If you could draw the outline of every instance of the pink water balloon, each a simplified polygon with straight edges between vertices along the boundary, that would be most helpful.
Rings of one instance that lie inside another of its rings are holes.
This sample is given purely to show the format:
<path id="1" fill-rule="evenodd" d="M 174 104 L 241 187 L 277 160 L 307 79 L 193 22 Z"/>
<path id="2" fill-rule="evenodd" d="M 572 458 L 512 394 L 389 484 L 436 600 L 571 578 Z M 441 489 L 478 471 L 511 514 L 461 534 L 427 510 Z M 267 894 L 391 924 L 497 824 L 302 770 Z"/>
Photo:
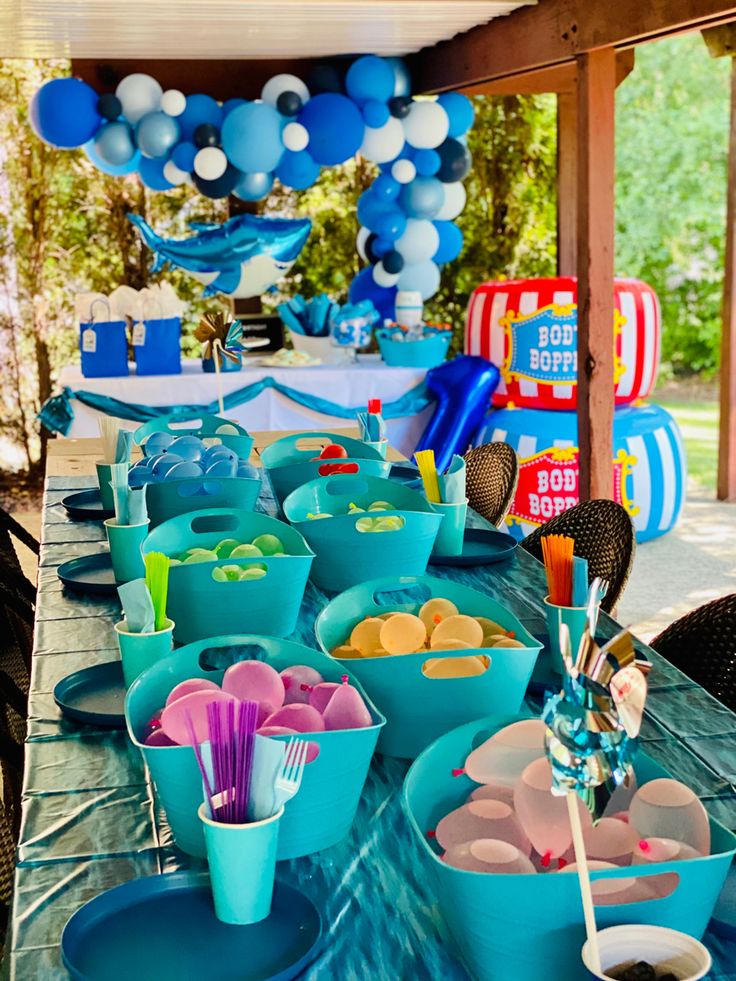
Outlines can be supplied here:
<path id="1" fill-rule="evenodd" d="M 500 801 L 513 808 L 513 787 L 498 783 L 489 783 L 473 789 L 466 802 L 489 799 Z"/>
<path id="2" fill-rule="evenodd" d="M 331 697 L 323 713 L 324 724 L 327 730 L 340 730 L 364 728 L 371 726 L 373 719 L 361 695 L 355 687 L 349 684 L 348 675 L 342 677 L 342 683 Z"/>
<path id="3" fill-rule="evenodd" d="M 663 837 L 652 837 L 639 840 L 632 854 L 632 865 L 649 865 L 672 861 L 690 860 L 694 858 L 701 857 L 701 853 L 696 850 L 686 843 Z"/>
<path id="4" fill-rule="evenodd" d="M 285 727 L 301 733 L 313 733 L 325 731 L 325 722 L 322 716 L 313 706 L 300 703 L 294 703 L 283 706 L 267 717 L 262 727 Z"/>
<path id="5" fill-rule="evenodd" d="M 702 855 L 710 855 L 710 827 L 707 812 L 692 790 L 679 781 L 668 778 L 659 778 L 646 783 L 637 790 L 629 809 L 629 821 L 635 827 L 641 838 L 656 837 L 670 838 L 688 844 Z"/>
<path id="6" fill-rule="evenodd" d="M 256 734 L 266 737 L 292 735 L 298 735 L 297 730 L 288 727 L 275 725 L 265 726 L 257 730 Z M 320 752 L 319 745 L 314 742 L 308 742 L 307 749 L 306 763 L 309 763 L 316 759 Z"/>
<path id="7" fill-rule="evenodd" d="M 441 848 L 446 850 L 458 845 L 482 838 L 504 841 L 513 845 L 527 856 L 531 853 L 531 845 L 511 807 L 501 801 L 485 799 L 468 803 L 452 811 L 440 820 L 435 831 L 436 839 Z"/>
<path id="8" fill-rule="evenodd" d="M 481 784 L 499 783 L 513 786 L 528 764 L 545 754 L 544 737 L 546 726 L 541 719 L 529 719 L 514 723 L 501 729 L 469 754 L 465 762 L 465 773 L 473 780 Z"/>
<path id="9" fill-rule="evenodd" d="M 451 866 L 465 871 L 502 874 L 534 874 L 536 870 L 526 855 L 513 845 L 505 841 L 489 839 L 480 839 L 452 846 L 442 855 L 442 861 Z"/>
<path id="10" fill-rule="evenodd" d="M 214 682 L 208 679 L 192 678 L 179 683 L 172 690 L 166 700 L 165 706 L 169 705 L 178 699 L 197 691 L 216 690 L 220 690 L 218 685 Z"/>
<path id="11" fill-rule="evenodd" d="M 548 759 L 544 756 L 535 760 L 526 767 L 514 788 L 514 807 L 518 820 L 535 849 L 542 856 L 542 865 L 565 854 L 572 844 L 572 834 L 565 797 L 551 794 L 552 772 Z M 583 832 L 592 826 L 591 814 L 580 798 L 575 794 Z"/>
<path id="12" fill-rule="evenodd" d="M 641 901 L 654 898 L 654 892 L 643 879 L 628 876 L 614 879 L 591 879 L 591 890 L 595 906 L 617 905 Z M 589 871 L 621 868 L 613 863 L 597 860 L 588 860 Z M 571 863 L 555 874 L 571 874 L 577 872 L 577 863 Z"/>
<path id="13" fill-rule="evenodd" d="M 267 718 L 284 704 L 285 692 L 284 682 L 278 672 L 268 664 L 261 661 L 254 660 L 239 662 L 228 668 L 223 676 L 222 689 L 241 700 L 249 699 L 259 704 L 258 725 L 262 725 Z"/>
<path id="14" fill-rule="evenodd" d="M 162 729 L 159 728 L 149 733 L 144 742 L 145 746 L 161 747 L 178 745 L 174 741 L 170 739 Z"/>
<path id="15" fill-rule="evenodd" d="M 319 712 L 323 714 L 332 697 L 340 686 L 338 682 L 322 682 L 315 685 L 309 693 L 309 704 Z"/>
<path id="16" fill-rule="evenodd" d="M 187 717 L 191 718 L 196 740 L 200 743 L 208 740 L 209 736 L 207 713 L 207 706 L 214 702 L 233 703 L 237 714 L 238 699 L 232 695 L 217 689 L 216 690 L 196 691 L 182 697 L 164 708 L 161 718 L 161 729 L 172 741 L 180 745 L 192 745 L 192 739 Z"/>
<path id="17" fill-rule="evenodd" d="M 597 824 L 588 828 L 584 835 L 585 850 L 589 859 L 595 859 L 610 862 L 619 866 L 631 864 L 633 852 L 639 841 L 639 836 L 634 828 L 627 823 L 611 818 L 602 817 Z"/>
<path id="18" fill-rule="evenodd" d="M 317 670 L 306 665 L 295 665 L 280 671 L 285 690 L 284 704 L 301 703 L 308 704 L 310 696 L 311 689 L 322 683 L 324 679 Z"/>

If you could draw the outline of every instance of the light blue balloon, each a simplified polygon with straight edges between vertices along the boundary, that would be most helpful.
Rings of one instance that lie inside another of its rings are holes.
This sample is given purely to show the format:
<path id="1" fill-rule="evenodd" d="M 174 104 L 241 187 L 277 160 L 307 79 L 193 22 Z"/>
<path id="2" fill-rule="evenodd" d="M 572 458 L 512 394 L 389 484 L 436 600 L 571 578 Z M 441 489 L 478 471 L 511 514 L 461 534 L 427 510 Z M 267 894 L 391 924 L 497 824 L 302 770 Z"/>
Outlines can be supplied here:
<path id="1" fill-rule="evenodd" d="M 256 172 L 243 175 L 235 186 L 233 194 L 242 200 L 249 201 L 255 201 L 264 198 L 270 191 L 273 185 L 274 177 L 272 173 L 260 172 Z"/>
<path id="2" fill-rule="evenodd" d="M 366 55 L 356 60 L 347 71 L 345 82 L 347 93 L 354 102 L 361 105 L 372 100 L 385 103 L 392 97 L 395 84 L 394 72 L 392 66 L 383 59 L 374 55 Z"/>
<path id="3" fill-rule="evenodd" d="M 134 173 L 138 170 L 141 158 L 139 151 L 136 149 L 134 154 L 130 161 L 123 165 L 116 166 L 108 164 L 100 158 L 94 146 L 94 141 L 91 141 L 84 145 L 83 150 L 90 161 L 102 172 L 112 176 L 123 176 Z"/>
<path id="4" fill-rule="evenodd" d="M 168 156 L 169 152 L 177 143 L 179 139 L 180 129 L 175 119 L 163 112 L 153 112 L 143 116 L 136 129 L 136 137 L 139 149 L 144 156 L 151 159 L 156 159 Z"/>
<path id="5" fill-rule="evenodd" d="M 441 182 L 436 177 L 417 177 L 410 183 L 403 186 L 399 199 L 401 206 L 410 217 L 421 219 L 430 219 L 436 216 L 442 207 L 445 197 L 444 189 Z"/>
<path id="6" fill-rule="evenodd" d="M 93 141 L 94 148 L 99 159 L 104 163 L 113 167 L 126 166 L 136 154 L 136 148 L 131 127 L 124 121 L 108 122 L 99 129 Z"/>
<path id="7" fill-rule="evenodd" d="M 239 169 L 247 173 L 273 171 L 278 165 L 285 149 L 281 139 L 282 118 L 275 108 L 267 104 L 250 102 L 236 108 L 230 112 L 223 122 L 221 133 L 222 146 L 230 162 Z"/>
<path id="8" fill-rule="evenodd" d="M 458 138 L 464 135 L 472 126 L 475 112 L 472 102 L 464 94 L 456 92 L 449 92 L 441 95 L 438 100 L 439 104 L 445 109 L 449 119 L 449 127 L 448 136 Z"/>
<path id="9" fill-rule="evenodd" d="M 429 260 L 405 266 L 400 275 L 397 284 L 397 289 L 401 291 L 416 291 L 420 293 L 423 300 L 428 300 L 436 293 L 440 283 L 440 271 L 435 262 Z"/>
<path id="10" fill-rule="evenodd" d="M 392 57 L 384 59 L 390 66 L 394 75 L 394 85 L 393 96 L 407 96 L 411 95 L 411 77 L 405 62 L 400 57 Z"/>

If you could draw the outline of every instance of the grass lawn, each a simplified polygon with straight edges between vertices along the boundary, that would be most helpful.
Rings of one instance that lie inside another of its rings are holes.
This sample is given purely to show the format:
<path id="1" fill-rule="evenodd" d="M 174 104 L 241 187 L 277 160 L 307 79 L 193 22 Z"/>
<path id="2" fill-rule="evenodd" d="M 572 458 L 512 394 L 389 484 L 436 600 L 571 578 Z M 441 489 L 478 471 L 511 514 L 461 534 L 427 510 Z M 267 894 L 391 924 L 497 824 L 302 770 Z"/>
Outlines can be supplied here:
<path id="1" fill-rule="evenodd" d="M 661 403 L 675 418 L 681 428 L 686 450 L 689 477 L 705 490 L 715 493 L 716 483 L 718 439 L 718 406 L 716 402 L 702 401 L 673 402 L 668 401 Z"/>

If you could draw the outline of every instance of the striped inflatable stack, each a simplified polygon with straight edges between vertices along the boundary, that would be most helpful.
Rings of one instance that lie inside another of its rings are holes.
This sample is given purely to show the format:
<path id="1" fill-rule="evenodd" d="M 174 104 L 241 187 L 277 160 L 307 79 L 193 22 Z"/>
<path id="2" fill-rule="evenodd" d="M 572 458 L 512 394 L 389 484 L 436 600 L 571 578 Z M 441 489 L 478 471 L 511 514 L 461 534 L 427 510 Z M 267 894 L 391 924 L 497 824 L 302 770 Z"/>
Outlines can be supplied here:
<path id="1" fill-rule="evenodd" d="M 476 445 L 491 441 L 507 441 L 520 457 L 520 482 L 507 522 L 510 533 L 519 540 L 543 522 L 578 502 L 577 425 L 577 285 L 574 277 L 488 282 L 476 288 L 468 307 L 465 341 L 465 353 L 483 356 L 498 366 L 503 376 L 493 398 L 493 407 L 476 437 Z M 660 310 L 655 292 L 644 283 L 631 279 L 615 280 L 615 400 L 613 473 L 616 499 L 630 511 L 640 542 L 658 536 L 673 528 L 685 497 L 686 463 L 680 434 L 674 419 L 660 406 L 632 406 L 650 393 L 656 381 L 660 349 Z"/>

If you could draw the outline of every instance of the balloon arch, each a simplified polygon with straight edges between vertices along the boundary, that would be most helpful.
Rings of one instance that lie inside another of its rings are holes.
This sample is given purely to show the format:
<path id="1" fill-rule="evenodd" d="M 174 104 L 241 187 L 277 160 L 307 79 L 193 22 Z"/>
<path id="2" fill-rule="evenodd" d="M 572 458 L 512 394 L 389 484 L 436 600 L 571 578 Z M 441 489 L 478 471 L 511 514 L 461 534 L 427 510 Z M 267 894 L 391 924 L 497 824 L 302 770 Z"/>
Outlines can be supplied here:
<path id="1" fill-rule="evenodd" d="M 380 166 L 381 172 L 358 202 L 358 252 L 369 265 L 358 273 L 349 288 L 352 302 L 371 299 L 383 317 L 393 317 L 396 290 L 418 291 L 426 301 L 439 289 L 440 265 L 458 257 L 464 241 L 455 220 L 464 208 L 466 195 L 462 182 L 472 166 L 465 139 L 475 117 L 471 102 L 461 93 L 447 93 L 435 98 L 412 98 L 408 71 L 401 60 L 367 55 L 354 60 L 344 73 L 332 65 L 316 66 L 305 81 L 290 74 L 275 75 L 264 85 L 260 100 L 231 99 L 221 104 L 208 95 L 164 90 L 152 76 L 138 73 L 122 78 L 114 93 L 99 94 L 81 79 L 71 77 L 49 80 L 34 95 L 30 108 L 30 120 L 37 135 L 53 146 L 66 149 L 82 147 L 91 161 L 103 172 L 118 176 L 136 173 L 149 189 L 162 192 L 189 181 L 205 196 L 215 199 L 233 195 L 249 202 L 265 198 L 277 178 L 286 187 L 303 190 L 315 183 L 322 167 L 342 164 L 358 153 Z"/>

